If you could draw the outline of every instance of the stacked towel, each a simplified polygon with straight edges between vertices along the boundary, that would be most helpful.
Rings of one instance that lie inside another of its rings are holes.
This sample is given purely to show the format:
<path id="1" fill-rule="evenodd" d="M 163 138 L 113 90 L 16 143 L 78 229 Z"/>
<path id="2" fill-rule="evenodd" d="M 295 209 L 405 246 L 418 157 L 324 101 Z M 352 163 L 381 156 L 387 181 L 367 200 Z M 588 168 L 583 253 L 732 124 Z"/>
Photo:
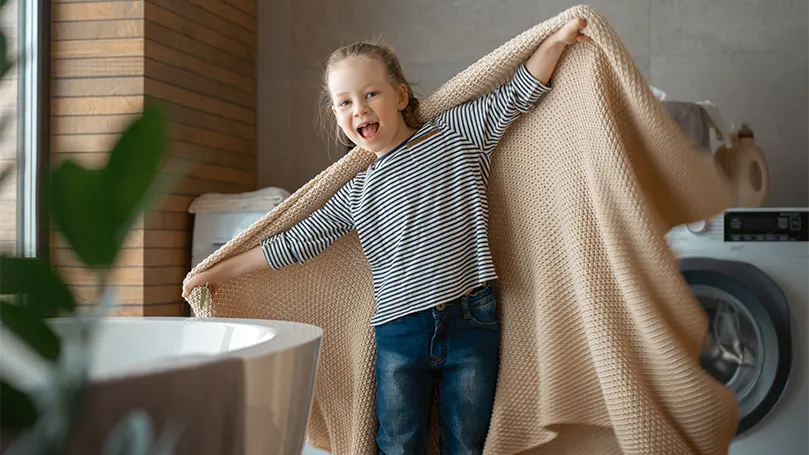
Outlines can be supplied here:
<path id="1" fill-rule="evenodd" d="M 273 187 L 268 187 L 251 192 L 230 194 L 216 193 L 208 193 L 202 195 L 193 200 L 188 209 L 189 213 L 218 212 L 267 212 L 273 209 L 289 196 L 289 192 L 281 188 Z"/>

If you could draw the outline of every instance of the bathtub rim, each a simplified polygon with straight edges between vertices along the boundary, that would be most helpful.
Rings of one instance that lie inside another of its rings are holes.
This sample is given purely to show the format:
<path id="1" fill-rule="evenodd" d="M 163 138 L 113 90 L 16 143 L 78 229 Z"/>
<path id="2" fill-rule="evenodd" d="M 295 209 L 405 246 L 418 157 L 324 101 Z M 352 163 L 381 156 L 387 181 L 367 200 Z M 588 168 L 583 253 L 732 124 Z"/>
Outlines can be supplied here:
<path id="1" fill-rule="evenodd" d="M 275 334 L 269 339 L 253 345 L 215 354 L 189 357 L 185 356 L 176 356 L 177 364 L 161 360 L 154 363 L 107 374 L 97 377 L 88 378 L 91 383 L 102 383 L 108 381 L 124 380 L 159 373 L 189 369 L 200 365 L 216 363 L 223 360 L 237 358 L 246 363 L 279 353 L 315 344 L 314 349 L 318 350 L 317 360 L 323 337 L 323 329 L 317 326 L 300 322 L 266 319 L 236 318 L 218 318 L 171 316 L 102 316 L 102 322 L 132 322 L 136 323 L 165 322 L 181 324 L 191 322 L 195 323 L 257 326 L 275 330 Z M 49 321 L 64 321 L 77 319 L 73 316 L 50 318 Z M 306 335 L 296 337 L 289 333 L 295 329 Z"/>

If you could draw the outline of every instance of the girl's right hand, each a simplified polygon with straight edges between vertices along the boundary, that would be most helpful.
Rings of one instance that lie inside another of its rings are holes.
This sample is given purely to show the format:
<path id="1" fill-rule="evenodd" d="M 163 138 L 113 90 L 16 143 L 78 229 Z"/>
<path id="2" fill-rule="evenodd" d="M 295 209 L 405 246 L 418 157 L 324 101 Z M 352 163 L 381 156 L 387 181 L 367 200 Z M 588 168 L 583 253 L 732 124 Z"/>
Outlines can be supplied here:
<path id="1" fill-rule="evenodd" d="M 217 291 L 218 287 L 227 282 L 231 279 L 241 275 L 259 270 L 268 270 L 268 265 L 263 253 L 258 245 L 246 252 L 239 254 L 224 261 L 196 275 L 183 285 L 182 297 L 187 298 L 191 293 L 194 288 L 208 284 L 208 289 L 211 296 Z"/>
<path id="2" fill-rule="evenodd" d="M 193 276 L 192 278 L 183 284 L 182 297 L 187 299 L 195 287 L 205 286 L 207 282 L 209 292 L 213 295 L 213 294 L 220 283 L 216 273 L 212 270 L 207 270 Z"/>

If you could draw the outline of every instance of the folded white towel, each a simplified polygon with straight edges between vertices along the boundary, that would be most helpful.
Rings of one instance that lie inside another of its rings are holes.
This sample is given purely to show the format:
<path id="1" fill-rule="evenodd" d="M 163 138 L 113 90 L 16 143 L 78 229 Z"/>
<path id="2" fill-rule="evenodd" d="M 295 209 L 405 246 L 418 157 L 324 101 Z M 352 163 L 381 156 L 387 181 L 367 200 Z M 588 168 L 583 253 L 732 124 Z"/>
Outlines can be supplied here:
<path id="1" fill-rule="evenodd" d="M 275 187 L 267 187 L 252 192 L 236 193 L 206 193 L 196 198 L 190 205 L 188 211 L 190 213 L 219 212 L 249 212 L 253 211 L 262 212 L 268 212 L 274 208 L 290 196 L 289 192 L 281 188 Z"/>

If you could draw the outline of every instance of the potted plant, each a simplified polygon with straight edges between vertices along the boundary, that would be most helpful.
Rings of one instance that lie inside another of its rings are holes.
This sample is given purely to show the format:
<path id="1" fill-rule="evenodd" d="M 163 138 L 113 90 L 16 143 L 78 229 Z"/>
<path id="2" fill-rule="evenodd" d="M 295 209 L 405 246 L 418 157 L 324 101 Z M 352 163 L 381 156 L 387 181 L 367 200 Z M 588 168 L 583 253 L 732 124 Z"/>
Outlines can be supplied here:
<path id="1" fill-rule="evenodd" d="M 154 183 L 162 165 L 167 143 L 163 113 L 157 104 L 145 105 L 140 116 L 130 124 L 109 153 L 109 160 L 102 169 L 88 169 L 68 159 L 49 172 L 49 192 L 43 199 L 48 206 L 51 218 L 79 260 L 98 277 L 103 292 L 96 305 L 80 309 L 71 291 L 47 263 L 38 258 L 0 255 L 0 320 L 5 342 L 3 357 L 8 357 L 12 339 L 18 341 L 14 355 L 29 355 L 27 361 L 38 364 L 44 372 L 36 385 L 22 386 L 0 371 L 0 423 L 8 455 L 54 455 L 63 453 L 74 423 L 80 414 L 88 383 L 89 350 L 97 323 L 114 307 L 115 295 L 107 281 L 122 244 L 133 223 L 155 199 Z M 154 442 L 149 415 L 134 408 L 117 426 L 106 442 L 105 454 L 169 455 L 178 436 L 170 431 Z M 48 323 L 53 317 L 67 317 L 74 326 L 69 335 L 58 335 Z M 6 39 L 0 30 L 0 79 L 13 67 L 6 54 Z M 10 176 L 9 170 L 0 170 L 0 186 Z"/>

